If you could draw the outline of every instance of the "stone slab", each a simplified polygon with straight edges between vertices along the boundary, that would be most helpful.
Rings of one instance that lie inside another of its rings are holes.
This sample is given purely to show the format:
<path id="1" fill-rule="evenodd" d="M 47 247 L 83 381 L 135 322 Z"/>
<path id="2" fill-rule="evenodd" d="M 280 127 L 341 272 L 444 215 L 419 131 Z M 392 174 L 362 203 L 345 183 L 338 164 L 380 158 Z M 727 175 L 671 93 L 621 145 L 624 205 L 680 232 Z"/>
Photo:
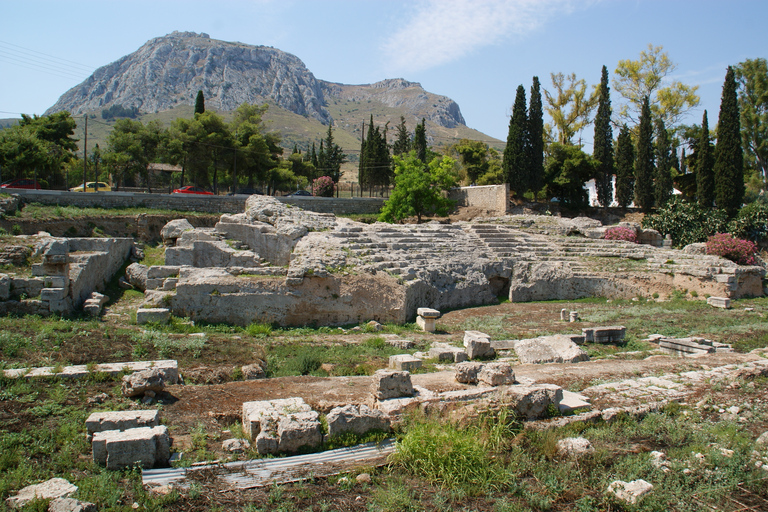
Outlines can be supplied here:
<path id="1" fill-rule="evenodd" d="M 142 427 L 153 427 L 159 425 L 159 410 L 130 410 L 127 411 L 93 412 L 86 420 L 86 424 L 87 434 L 89 438 L 95 433 L 104 431 L 115 430 L 123 431 L 128 429 Z"/>
<path id="2" fill-rule="evenodd" d="M 707 304 L 713 307 L 721 308 L 726 309 L 730 309 L 731 305 L 731 299 L 724 297 L 708 297 L 707 300 Z"/>
<path id="3" fill-rule="evenodd" d="M 437 310 L 430 308 L 417 308 L 417 316 L 427 319 L 435 319 L 440 318 L 441 312 Z"/>
<path id="4" fill-rule="evenodd" d="M 394 355 L 389 357 L 389 368 L 396 370 L 411 372 L 416 370 L 422 367 L 422 360 L 417 358 L 409 354 L 401 354 L 399 355 Z"/>
<path id="5" fill-rule="evenodd" d="M 574 414 L 577 410 L 581 411 L 591 409 L 591 405 L 587 399 L 583 395 L 566 390 L 562 390 L 563 397 L 558 407 L 562 414 Z"/>
<path id="6" fill-rule="evenodd" d="M 142 308 L 137 310 L 136 320 L 139 325 L 150 323 L 166 324 L 170 319 L 170 310 L 167 308 Z"/>
<path id="7" fill-rule="evenodd" d="M 7 499 L 6 502 L 11 508 L 20 508 L 29 502 L 35 499 L 52 499 L 66 497 L 78 490 L 78 487 L 66 480 L 61 478 L 54 478 L 47 481 L 22 488 L 16 495 Z"/>
<path id="8" fill-rule="evenodd" d="M 531 364 L 552 363 L 572 363 L 589 360 L 587 353 L 572 341 L 570 337 L 566 336 L 555 335 L 553 336 L 544 336 L 537 338 L 523 340 L 519 340 L 514 343 L 514 349 L 521 363 Z"/>
<path id="9" fill-rule="evenodd" d="M 622 326 L 606 326 L 604 327 L 599 327 L 583 328 L 582 331 L 585 342 L 600 343 L 618 343 L 623 342 L 626 332 L 626 327 Z"/>
<path id="10" fill-rule="evenodd" d="M 152 360 L 150 361 L 138 361 L 98 364 L 92 367 L 94 373 L 103 372 L 115 376 L 127 372 L 136 372 L 156 368 L 164 370 L 167 384 L 178 384 L 178 364 L 176 360 Z M 62 378 L 81 378 L 92 374 L 87 365 L 75 365 L 65 367 L 58 373 L 54 372 L 55 367 L 24 368 L 4 370 L 3 375 L 7 378 L 18 378 L 22 377 L 33 378 L 55 377 Z"/>

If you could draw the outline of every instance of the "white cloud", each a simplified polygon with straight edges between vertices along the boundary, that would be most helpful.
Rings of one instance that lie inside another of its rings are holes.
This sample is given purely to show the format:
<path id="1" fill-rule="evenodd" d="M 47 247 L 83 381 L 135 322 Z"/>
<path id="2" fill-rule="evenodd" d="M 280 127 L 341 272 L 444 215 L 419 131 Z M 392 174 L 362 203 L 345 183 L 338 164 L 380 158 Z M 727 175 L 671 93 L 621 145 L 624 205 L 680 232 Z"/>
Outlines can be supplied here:
<path id="1" fill-rule="evenodd" d="M 423 0 L 416 5 L 409 20 L 384 44 L 382 49 L 390 67 L 399 72 L 411 72 L 444 64 L 462 57 L 480 48 L 499 43 L 510 38 L 524 36 L 536 29 L 556 14 L 567 14 L 573 10 L 576 0 Z M 579 2 L 584 7 L 585 2 Z"/>

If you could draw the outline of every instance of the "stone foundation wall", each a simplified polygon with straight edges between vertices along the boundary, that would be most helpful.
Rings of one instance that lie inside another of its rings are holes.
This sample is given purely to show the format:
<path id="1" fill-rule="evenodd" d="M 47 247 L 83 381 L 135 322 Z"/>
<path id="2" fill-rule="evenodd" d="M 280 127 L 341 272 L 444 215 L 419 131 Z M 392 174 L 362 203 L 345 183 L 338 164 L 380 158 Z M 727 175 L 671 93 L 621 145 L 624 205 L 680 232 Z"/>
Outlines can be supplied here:
<path id="1" fill-rule="evenodd" d="M 19 190 L 18 194 L 24 202 L 35 202 L 48 205 L 65 205 L 82 207 L 122 208 L 135 207 L 216 213 L 243 213 L 247 196 L 197 196 L 189 194 L 148 194 L 125 192 L 112 192 L 84 193 L 50 190 Z M 381 198 L 333 198 L 311 197 L 276 197 L 281 202 L 319 213 L 350 214 L 369 214 L 378 213 L 385 200 Z"/>
<path id="2" fill-rule="evenodd" d="M 509 184 L 499 185 L 464 187 L 449 190 L 449 198 L 457 202 L 457 206 L 481 208 L 488 211 L 495 215 L 504 215 L 508 213 L 509 197 Z"/>

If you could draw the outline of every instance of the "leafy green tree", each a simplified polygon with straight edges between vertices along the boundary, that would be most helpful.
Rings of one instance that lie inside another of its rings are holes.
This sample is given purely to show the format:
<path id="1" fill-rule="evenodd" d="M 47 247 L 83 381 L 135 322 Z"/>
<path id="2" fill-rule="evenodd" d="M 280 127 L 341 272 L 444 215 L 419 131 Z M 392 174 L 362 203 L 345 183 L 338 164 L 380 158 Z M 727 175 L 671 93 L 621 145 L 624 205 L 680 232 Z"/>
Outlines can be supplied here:
<path id="1" fill-rule="evenodd" d="M 205 100 L 204 95 L 202 90 L 199 90 L 196 97 L 195 105 L 194 110 L 194 114 L 201 114 L 205 112 Z"/>
<path id="2" fill-rule="evenodd" d="M 284 150 L 280 147 L 280 135 L 276 132 L 267 132 L 263 122 L 263 117 L 268 108 L 268 104 L 258 105 L 241 104 L 236 110 L 231 129 L 235 133 L 234 144 L 238 154 L 237 169 L 238 176 L 232 176 L 236 188 L 240 188 L 241 177 L 246 180 L 246 187 L 253 188 L 255 183 L 270 182 L 271 171 L 278 166 L 280 156 Z M 314 178 L 315 166 L 301 165 L 299 169 L 292 163 L 291 170 L 310 179 Z"/>
<path id="3" fill-rule="evenodd" d="M 595 181 L 598 201 L 601 205 L 607 207 L 612 203 L 613 188 L 612 179 L 615 172 L 614 164 L 613 133 L 611 123 L 611 112 L 610 91 L 608 85 L 608 72 L 606 66 L 603 66 L 601 80 L 599 88 L 598 108 L 595 120 L 594 142 L 593 157 L 600 162 Z"/>
<path id="4" fill-rule="evenodd" d="M 400 116 L 400 122 L 396 128 L 396 137 L 392 147 L 392 151 L 393 155 L 401 155 L 407 153 L 411 150 L 411 138 L 409 133 L 407 130 L 404 116 Z"/>
<path id="5" fill-rule="evenodd" d="M 621 121 L 627 123 L 631 126 L 638 125 L 642 114 L 643 103 L 647 97 L 653 117 L 662 119 L 668 129 L 674 130 L 684 114 L 699 104 L 700 99 L 696 92 L 699 86 L 689 86 L 677 81 L 670 82 L 664 79 L 677 68 L 676 64 L 672 62 L 667 53 L 662 51 L 664 47 L 648 44 L 648 51 L 641 51 L 639 60 L 620 60 L 615 71 L 614 89 L 629 102 L 620 108 L 618 114 Z"/>
<path id="6" fill-rule="evenodd" d="M 768 185 L 768 64 L 765 58 L 746 59 L 734 68 L 735 77 L 739 86 L 738 92 L 742 140 L 746 158 L 745 165 L 755 170 L 762 176 L 764 190 Z"/>
<path id="7" fill-rule="evenodd" d="M 457 143 L 452 145 L 449 149 L 451 156 L 455 156 L 460 164 L 466 176 L 467 185 L 476 184 L 480 177 L 487 173 L 489 169 L 489 158 L 490 154 L 488 145 L 480 141 L 476 141 L 468 139 L 462 139 Z"/>
<path id="8" fill-rule="evenodd" d="M 408 217 L 417 216 L 417 222 L 421 222 L 422 216 L 432 213 L 443 216 L 448 214 L 454 203 L 444 196 L 444 192 L 456 186 L 457 180 L 454 160 L 446 155 L 441 158 L 435 158 L 428 164 L 424 164 L 418 157 L 416 151 L 412 151 L 406 155 L 395 157 L 395 187 L 390 197 L 384 205 L 378 220 L 385 222 L 398 222 Z"/>
<path id="9" fill-rule="evenodd" d="M 422 121 L 416 126 L 413 144 L 413 148 L 416 152 L 417 156 L 422 162 L 427 163 L 427 149 L 428 147 L 426 135 L 425 119 L 422 117 Z"/>
<path id="10" fill-rule="evenodd" d="M 108 148 L 104 156 L 105 163 L 113 176 L 118 188 L 126 182 L 133 184 L 133 180 L 138 176 L 148 187 L 150 185 L 149 174 L 149 164 L 160 160 L 161 150 L 165 144 L 164 139 L 168 137 L 168 131 L 163 129 L 159 121 L 152 121 L 145 125 L 140 121 L 136 121 L 129 119 L 120 119 L 115 124 L 107 139 Z"/>
<path id="11" fill-rule="evenodd" d="M 48 183 L 49 176 L 42 170 L 54 168 L 58 163 L 51 150 L 51 144 L 38 138 L 30 127 L 17 125 L 0 131 L 0 168 L 2 168 L 2 179 L 31 178 L 38 171 L 38 181 Z"/>
<path id="12" fill-rule="evenodd" d="M 673 190 L 673 181 L 672 170 L 674 166 L 674 161 L 672 153 L 671 141 L 662 119 L 656 121 L 656 129 L 657 133 L 656 140 L 655 167 L 654 196 L 656 207 L 662 207 L 669 201 L 672 196 Z"/>
<path id="13" fill-rule="evenodd" d="M 654 195 L 653 177 L 654 171 L 654 162 L 653 139 L 652 116 L 647 96 L 643 102 L 640 118 L 639 129 L 637 144 L 635 167 L 635 205 L 647 212 L 653 207 Z"/>
<path id="14" fill-rule="evenodd" d="M 64 184 L 63 168 L 66 163 L 77 158 L 76 154 L 78 150 L 77 141 L 73 136 L 76 122 L 68 112 L 64 111 L 45 116 L 29 116 L 22 113 L 22 118 L 15 129 L 26 130 L 33 136 L 42 142 L 47 155 L 33 158 L 39 161 L 44 161 L 37 167 L 38 176 L 46 180 L 50 186 L 60 186 Z"/>
<path id="15" fill-rule="evenodd" d="M 705 110 L 703 116 L 701 128 L 693 156 L 695 157 L 696 195 L 698 203 L 702 208 L 711 208 L 714 201 L 714 173 L 713 168 L 714 164 L 713 149 L 710 139 L 708 124 L 707 111 Z"/>
<path id="16" fill-rule="evenodd" d="M 551 143 L 546 166 L 546 184 L 548 197 L 557 197 L 565 207 L 573 209 L 582 209 L 587 206 L 588 198 L 584 183 L 594 178 L 598 167 L 598 161 L 585 153 L 577 146 L 555 143 Z"/>
<path id="17" fill-rule="evenodd" d="M 621 207 L 628 207 L 632 202 L 634 195 L 634 149 L 630 131 L 625 123 L 622 127 L 618 137 L 617 143 L 616 166 L 617 170 L 616 179 L 616 200 Z"/>
<path id="18" fill-rule="evenodd" d="M 567 75 L 560 73 L 551 73 L 551 78 L 556 94 L 544 91 L 548 106 L 544 108 L 552 119 L 555 128 L 558 132 L 557 141 L 563 144 L 572 144 L 573 137 L 591 122 L 591 115 L 598 102 L 597 94 L 587 95 L 587 85 L 585 79 L 578 79 L 574 73 Z"/>
<path id="19" fill-rule="evenodd" d="M 528 162 L 529 166 L 528 179 L 528 187 L 535 195 L 543 188 L 545 172 L 544 167 L 544 129 L 542 100 L 539 80 L 537 76 L 534 76 L 531 88 L 531 94 L 529 102 L 528 119 L 528 129 L 529 151 Z"/>
<path id="20" fill-rule="evenodd" d="M 743 153 L 741 145 L 741 134 L 734 68 L 728 66 L 725 81 L 723 88 L 720 111 L 718 120 L 714 170 L 715 180 L 715 198 L 717 207 L 724 210 L 730 218 L 735 216 L 742 204 L 745 191 L 743 165 Z"/>
<path id="21" fill-rule="evenodd" d="M 503 169 L 506 181 L 518 196 L 522 196 L 529 188 L 528 183 L 528 175 L 530 150 L 529 149 L 528 119 L 526 109 L 525 88 L 520 84 L 516 92 L 516 96 L 510 121 L 507 141 L 503 155 Z"/>

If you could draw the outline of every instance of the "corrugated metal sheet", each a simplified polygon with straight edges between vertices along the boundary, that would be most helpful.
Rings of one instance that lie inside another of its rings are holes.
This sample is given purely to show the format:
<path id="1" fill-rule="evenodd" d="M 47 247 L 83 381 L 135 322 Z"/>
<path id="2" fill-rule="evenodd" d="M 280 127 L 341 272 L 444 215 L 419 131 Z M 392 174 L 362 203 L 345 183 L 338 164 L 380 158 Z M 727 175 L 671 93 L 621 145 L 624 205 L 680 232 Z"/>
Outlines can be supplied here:
<path id="1" fill-rule="evenodd" d="M 184 486 L 187 476 L 196 471 L 208 470 L 213 471 L 223 484 L 229 487 L 241 489 L 256 487 L 277 483 L 286 483 L 314 477 L 328 476 L 344 472 L 358 464 L 375 465 L 385 465 L 387 456 L 395 451 L 395 440 L 389 439 L 379 443 L 370 443 L 316 453 L 271 459 L 258 459 L 242 462 L 234 462 L 223 464 L 212 464 L 187 468 L 166 468 L 146 470 L 142 472 L 143 484 L 151 486 L 169 485 Z"/>

